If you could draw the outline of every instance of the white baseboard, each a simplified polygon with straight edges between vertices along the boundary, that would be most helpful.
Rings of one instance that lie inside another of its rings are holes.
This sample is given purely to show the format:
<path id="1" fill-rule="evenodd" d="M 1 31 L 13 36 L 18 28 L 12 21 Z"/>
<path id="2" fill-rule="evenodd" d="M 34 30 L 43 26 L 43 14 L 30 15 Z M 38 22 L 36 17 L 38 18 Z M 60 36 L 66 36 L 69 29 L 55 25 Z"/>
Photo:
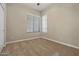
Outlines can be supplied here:
<path id="1" fill-rule="evenodd" d="M 29 40 L 31 40 L 36 39 L 41 37 L 31 37 L 33 38 L 23 39 L 22 39 L 14 41 L 6 42 L 6 44 L 10 44 L 19 42 Z"/>
<path id="2" fill-rule="evenodd" d="M 69 44 L 62 42 L 51 39 L 46 37 L 41 37 L 44 39 L 46 39 L 57 43 L 67 46 L 74 48 L 79 49 L 79 47 L 74 45 Z"/>
<path id="3" fill-rule="evenodd" d="M 39 37 L 34 37 L 26 39 L 16 40 L 17 41 L 6 42 L 6 44 L 10 44 L 23 41 L 36 39 L 39 38 L 41 38 L 49 40 L 63 45 L 68 46 L 74 48 L 79 49 L 79 47 L 74 45 L 69 44 L 62 42 L 58 41 L 45 37 L 41 37 L 43 36 Z"/>

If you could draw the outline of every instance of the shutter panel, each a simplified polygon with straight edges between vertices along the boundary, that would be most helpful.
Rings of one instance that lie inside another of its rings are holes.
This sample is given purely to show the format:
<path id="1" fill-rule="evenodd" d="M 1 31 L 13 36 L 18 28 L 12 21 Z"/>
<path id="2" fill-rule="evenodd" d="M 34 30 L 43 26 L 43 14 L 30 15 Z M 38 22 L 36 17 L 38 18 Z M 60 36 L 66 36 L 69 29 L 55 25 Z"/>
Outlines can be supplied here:
<path id="1" fill-rule="evenodd" d="M 27 17 L 27 32 L 33 32 L 33 16 L 29 15 Z"/>

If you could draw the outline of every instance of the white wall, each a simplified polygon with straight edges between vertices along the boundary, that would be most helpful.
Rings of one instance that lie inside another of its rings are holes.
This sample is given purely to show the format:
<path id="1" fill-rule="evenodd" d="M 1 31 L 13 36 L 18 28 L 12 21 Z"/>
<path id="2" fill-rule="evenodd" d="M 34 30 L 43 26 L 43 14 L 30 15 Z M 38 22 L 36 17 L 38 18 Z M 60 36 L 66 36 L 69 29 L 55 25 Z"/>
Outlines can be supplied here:
<path id="1" fill-rule="evenodd" d="M 48 33 L 42 33 L 41 35 L 44 37 L 51 38 L 49 39 L 55 40 L 61 42 L 63 42 L 71 45 L 78 46 L 79 48 L 79 4 L 53 4 L 50 8 L 42 12 L 42 15 L 47 15 L 48 17 Z"/>
<path id="2" fill-rule="evenodd" d="M 40 13 L 39 12 L 29 8 L 30 7 L 25 6 L 27 7 L 23 6 L 14 4 L 7 4 L 7 22 L 6 20 L 7 24 L 7 28 L 6 26 L 7 30 L 7 34 L 6 32 L 7 37 L 6 41 L 8 42 L 13 41 L 24 39 L 27 39 L 33 37 L 39 37 L 40 33 L 27 33 L 27 15 L 29 14 L 36 15 L 40 15 Z"/>

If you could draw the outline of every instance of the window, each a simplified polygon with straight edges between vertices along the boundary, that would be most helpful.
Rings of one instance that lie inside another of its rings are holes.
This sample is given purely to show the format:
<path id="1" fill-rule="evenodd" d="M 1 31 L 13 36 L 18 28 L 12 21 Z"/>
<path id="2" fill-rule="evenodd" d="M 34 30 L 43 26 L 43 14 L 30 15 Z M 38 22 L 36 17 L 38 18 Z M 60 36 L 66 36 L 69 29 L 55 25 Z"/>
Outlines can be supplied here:
<path id="1" fill-rule="evenodd" d="M 45 16 L 42 16 L 42 32 L 47 32 L 47 15 L 43 15 Z"/>
<path id="2" fill-rule="evenodd" d="M 28 15 L 27 18 L 27 32 L 40 32 L 40 16 L 36 16 Z"/>
<path id="3" fill-rule="evenodd" d="M 47 32 L 47 16 L 46 15 L 42 16 L 42 18 L 39 16 L 28 15 L 27 18 L 27 32 Z"/>

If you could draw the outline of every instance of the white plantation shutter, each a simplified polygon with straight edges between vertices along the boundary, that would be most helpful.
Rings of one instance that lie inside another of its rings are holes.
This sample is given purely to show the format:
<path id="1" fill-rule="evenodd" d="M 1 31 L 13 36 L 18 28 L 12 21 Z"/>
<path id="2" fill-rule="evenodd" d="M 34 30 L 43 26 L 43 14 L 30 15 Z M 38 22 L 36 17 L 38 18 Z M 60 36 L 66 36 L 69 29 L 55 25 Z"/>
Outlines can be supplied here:
<path id="1" fill-rule="evenodd" d="M 33 32 L 33 16 L 28 15 L 27 18 L 27 32 Z"/>
<path id="2" fill-rule="evenodd" d="M 39 28 L 38 31 L 41 32 L 41 17 L 38 17 L 39 21 L 38 19 L 38 24 Z"/>
<path id="3" fill-rule="evenodd" d="M 39 20 L 38 16 L 34 16 L 34 32 L 39 32 Z"/>
<path id="4" fill-rule="evenodd" d="M 47 15 L 43 15 L 45 16 L 42 16 L 42 32 L 47 32 Z"/>
<path id="5" fill-rule="evenodd" d="M 40 18 L 41 17 L 37 16 L 28 15 L 27 18 L 27 32 L 40 32 L 40 28 L 39 30 L 40 24 Z"/>
<path id="6" fill-rule="evenodd" d="M 42 20 L 40 16 L 36 16 L 28 15 L 27 18 L 27 32 L 47 32 L 47 15 L 42 16 Z"/>

